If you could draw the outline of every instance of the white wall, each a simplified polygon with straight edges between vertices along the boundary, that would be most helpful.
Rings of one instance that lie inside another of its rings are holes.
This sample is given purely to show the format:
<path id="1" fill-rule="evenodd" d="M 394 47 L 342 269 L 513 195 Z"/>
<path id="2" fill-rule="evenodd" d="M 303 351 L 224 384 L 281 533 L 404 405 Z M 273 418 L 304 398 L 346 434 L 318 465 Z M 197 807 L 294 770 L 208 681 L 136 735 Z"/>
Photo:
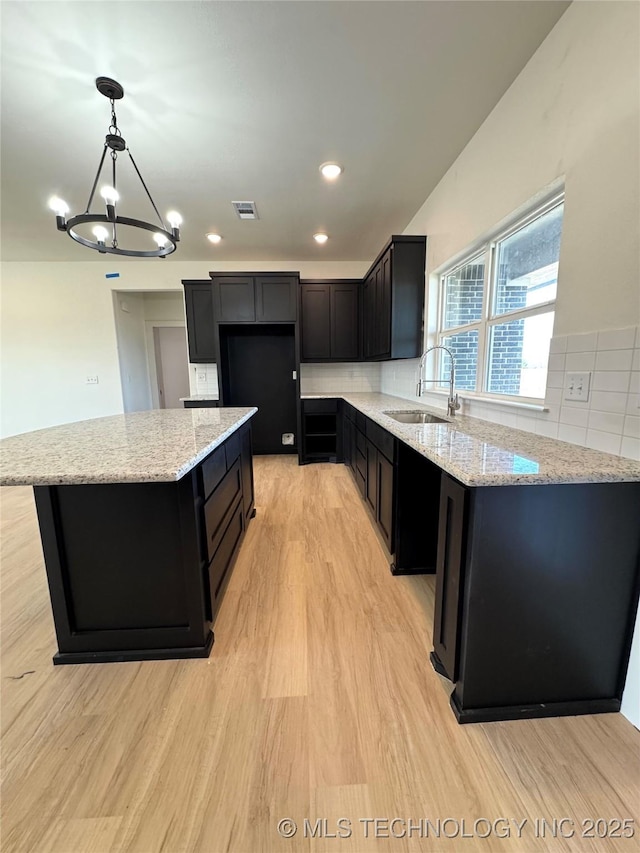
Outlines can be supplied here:
<path id="1" fill-rule="evenodd" d="M 634 2 L 574 2 L 569 8 L 409 224 L 405 233 L 429 235 L 427 266 L 428 274 L 477 241 L 564 175 L 566 190 L 555 335 L 637 325 L 640 320 L 640 136 L 640 7 Z"/>
<path id="2" fill-rule="evenodd" d="M 183 289 L 178 282 L 175 291 L 159 292 L 148 292 L 144 294 L 144 318 L 146 322 L 180 322 L 186 326 L 184 295 Z"/>
<path id="3" fill-rule="evenodd" d="M 629 343 L 640 320 L 640 66 L 640 7 L 634 3 L 574 1 L 407 227 L 406 234 L 428 234 L 427 273 L 433 285 L 434 271 L 484 238 L 515 212 L 564 178 L 566 194 L 554 336 L 554 352 L 546 403 L 550 411 L 537 413 L 478 401 L 464 402 L 464 410 L 472 415 L 633 457 L 638 453 L 640 382 L 639 341 Z M 582 358 L 586 366 L 567 369 L 592 370 L 603 386 L 583 408 L 567 406 L 561 397 L 564 370 Z M 640 623 L 639 619 L 623 702 L 623 713 L 640 728 Z M 382 365 L 382 391 L 411 398 L 414 394 L 416 361 Z M 429 396 L 438 406 L 445 407 L 443 397 Z M 608 367 L 598 371 L 598 359 Z M 621 330 L 609 336 L 607 330 Z"/>
<path id="4" fill-rule="evenodd" d="M 112 291 L 161 291 L 182 290 L 181 279 L 208 279 L 210 270 L 231 271 L 247 269 L 247 262 L 207 263 L 149 260 L 122 262 L 102 259 L 67 263 L 49 263 L 5 262 L 0 265 L 1 287 L 1 325 L 0 358 L 1 363 L 0 434 L 5 436 L 76 420 L 123 412 L 123 399 L 120 378 Z M 250 267 L 267 271 L 294 270 L 309 278 L 361 277 L 370 262 L 283 262 L 251 262 Z M 99 375 L 99 385 L 86 384 L 87 375 Z M 152 318 L 149 313 L 154 305 L 159 311 L 159 304 L 153 298 L 147 313 L 150 319 L 168 319 L 163 316 Z M 105 273 L 119 270 L 120 278 L 106 279 Z M 85 257 L 87 250 L 79 249 L 79 258 Z"/>
<path id="5" fill-rule="evenodd" d="M 113 297 L 117 344 L 124 412 L 131 412 L 147 410 L 152 408 L 144 316 L 145 309 L 143 296 L 131 293 L 125 294 L 114 292 Z"/>

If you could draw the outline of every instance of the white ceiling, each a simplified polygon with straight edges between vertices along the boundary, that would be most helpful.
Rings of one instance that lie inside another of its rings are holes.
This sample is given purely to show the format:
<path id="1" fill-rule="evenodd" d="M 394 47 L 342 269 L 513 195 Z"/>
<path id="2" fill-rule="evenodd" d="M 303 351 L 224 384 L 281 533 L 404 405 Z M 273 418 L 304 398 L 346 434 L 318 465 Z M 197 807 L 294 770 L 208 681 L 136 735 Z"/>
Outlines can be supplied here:
<path id="1" fill-rule="evenodd" d="M 75 214 L 84 210 L 109 122 L 109 103 L 94 89 L 95 76 L 111 76 L 121 82 L 127 94 L 117 107 L 119 125 L 162 213 L 174 207 L 185 217 L 176 260 L 372 259 L 391 233 L 401 232 L 569 4 L 546 0 L 410 2 L 190 2 L 30 2 L 1 2 L 2 26 L 2 220 L 2 257 L 6 260 L 97 260 L 101 257 L 58 232 L 46 204 L 51 193 L 62 195 Z M 152 216 L 131 197 L 138 190 L 123 177 L 131 168 L 121 154 L 121 214 Z M 257 222 L 238 222 L 230 204 L 231 200 L 255 200 L 261 219 Z M 345 175 L 334 185 L 323 181 L 317 169 L 321 162 L 334 159 L 345 165 Z M 311 238 L 316 230 L 326 230 L 332 239 L 321 248 Z M 217 229 L 225 239 L 215 248 L 203 235 Z"/>

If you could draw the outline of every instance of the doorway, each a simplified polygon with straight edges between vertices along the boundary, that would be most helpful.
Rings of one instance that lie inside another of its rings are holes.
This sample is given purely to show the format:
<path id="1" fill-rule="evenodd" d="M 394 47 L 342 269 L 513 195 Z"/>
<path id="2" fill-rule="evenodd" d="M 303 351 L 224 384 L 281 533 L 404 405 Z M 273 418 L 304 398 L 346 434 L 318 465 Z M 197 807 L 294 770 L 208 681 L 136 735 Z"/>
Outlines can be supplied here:
<path id="1" fill-rule="evenodd" d="M 221 381 L 224 406 L 258 406 L 258 411 L 252 420 L 253 450 L 255 454 L 296 453 L 296 427 L 297 415 L 295 369 L 295 332 L 293 324 L 249 326 L 220 324 Z"/>
<path id="2" fill-rule="evenodd" d="M 159 408 L 183 408 L 181 398 L 188 397 L 190 393 L 188 366 L 186 358 L 187 346 L 186 329 L 182 326 L 153 326 L 154 349 Z"/>

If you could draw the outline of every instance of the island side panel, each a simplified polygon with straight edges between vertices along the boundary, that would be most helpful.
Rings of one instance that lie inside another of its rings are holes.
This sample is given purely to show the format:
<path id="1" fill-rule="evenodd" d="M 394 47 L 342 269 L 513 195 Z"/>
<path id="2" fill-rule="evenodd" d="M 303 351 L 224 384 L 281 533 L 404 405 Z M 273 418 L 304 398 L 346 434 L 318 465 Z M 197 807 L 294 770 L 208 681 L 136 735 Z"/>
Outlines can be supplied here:
<path id="1" fill-rule="evenodd" d="M 451 701 L 460 722 L 610 711 L 618 710 L 629 657 L 631 632 L 638 601 L 640 549 L 640 484 L 634 483 L 497 487 L 470 489 L 459 677 Z"/>
<path id="2" fill-rule="evenodd" d="M 202 561 L 197 520 L 198 498 L 194 471 L 178 482 L 34 487 L 59 648 L 55 662 L 160 657 L 206 656 L 212 641 L 205 614 L 202 575 Z"/>

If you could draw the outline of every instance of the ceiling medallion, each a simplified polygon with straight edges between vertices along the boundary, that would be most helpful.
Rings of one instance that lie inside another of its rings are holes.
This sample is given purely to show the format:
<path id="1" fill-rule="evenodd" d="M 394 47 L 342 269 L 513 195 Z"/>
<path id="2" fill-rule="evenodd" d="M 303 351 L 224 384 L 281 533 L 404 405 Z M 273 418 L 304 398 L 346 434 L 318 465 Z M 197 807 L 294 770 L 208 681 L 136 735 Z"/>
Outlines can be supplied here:
<path id="1" fill-rule="evenodd" d="M 138 257 L 164 257 L 175 251 L 180 238 L 179 227 L 183 219 L 174 210 L 167 214 L 168 228 L 163 220 L 125 141 L 118 127 L 114 102 L 123 98 L 124 91 L 121 85 L 110 78 L 100 77 L 95 80 L 97 90 L 111 102 L 111 120 L 101 157 L 91 190 L 85 212 L 66 220 L 69 206 L 59 197 L 50 198 L 49 206 L 56 214 L 56 223 L 58 230 L 65 231 L 77 242 L 102 254 Z M 138 219 L 119 215 L 117 208 L 119 197 L 117 189 L 116 170 L 118 153 L 126 151 L 161 226 Z M 118 244 L 118 226 L 125 226 L 149 232 L 156 245 L 153 249 L 137 249 L 121 248 Z M 106 214 L 89 212 L 91 208 L 106 156 L 109 149 L 112 163 L 111 182 L 101 188 L 100 193 L 106 204 Z M 92 231 L 95 240 L 90 239 L 79 232 L 76 227 L 94 223 Z"/>

